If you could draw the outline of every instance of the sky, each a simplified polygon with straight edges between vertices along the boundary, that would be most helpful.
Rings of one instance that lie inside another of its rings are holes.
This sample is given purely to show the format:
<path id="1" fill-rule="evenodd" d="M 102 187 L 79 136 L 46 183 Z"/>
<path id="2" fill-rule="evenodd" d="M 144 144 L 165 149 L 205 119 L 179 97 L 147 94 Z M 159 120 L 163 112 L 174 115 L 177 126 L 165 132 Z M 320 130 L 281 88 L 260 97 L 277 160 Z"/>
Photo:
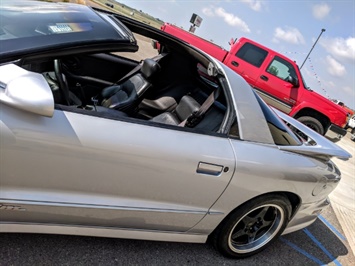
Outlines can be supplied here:
<path id="1" fill-rule="evenodd" d="M 301 70 L 308 87 L 328 98 L 341 100 L 350 108 L 355 109 L 355 0 L 324 1 L 308 0 L 291 1 L 283 0 L 262 1 L 258 0 L 217 0 L 213 1 L 203 0 L 186 1 L 182 0 L 116 0 L 131 7 L 142 11 L 162 20 L 176 25 L 188 30 L 190 26 L 190 19 L 193 13 L 199 15 L 203 20 L 200 27 L 196 29 L 195 34 L 199 36 L 212 41 L 228 50 L 231 38 L 247 37 L 295 60 L 300 67 L 324 28 L 325 29 Z"/>

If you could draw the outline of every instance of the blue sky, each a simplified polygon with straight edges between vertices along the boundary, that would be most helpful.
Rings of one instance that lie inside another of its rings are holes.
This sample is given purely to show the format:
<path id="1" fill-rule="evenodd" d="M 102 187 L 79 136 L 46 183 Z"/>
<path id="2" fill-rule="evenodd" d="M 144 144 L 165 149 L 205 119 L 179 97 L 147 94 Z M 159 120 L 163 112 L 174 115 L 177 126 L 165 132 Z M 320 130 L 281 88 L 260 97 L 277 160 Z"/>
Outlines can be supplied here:
<path id="1" fill-rule="evenodd" d="M 348 106 L 355 109 L 355 0 L 325 1 L 292 1 L 276 0 L 270 1 L 248 0 L 217 0 L 213 1 L 199 0 L 192 1 L 176 0 L 167 0 L 163 1 L 155 0 L 142 1 L 132 0 L 117 0 L 127 5 L 147 13 L 164 21 L 172 23 L 187 29 L 190 25 L 189 21 L 193 12 L 197 14 L 203 19 L 201 26 L 197 28 L 195 34 L 214 42 L 228 49 L 228 42 L 231 38 L 248 37 L 289 57 L 301 65 L 322 30 L 325 29 L 317 44 L 301 70 L 308 86 L 324 96 L 341 100 Z"/>

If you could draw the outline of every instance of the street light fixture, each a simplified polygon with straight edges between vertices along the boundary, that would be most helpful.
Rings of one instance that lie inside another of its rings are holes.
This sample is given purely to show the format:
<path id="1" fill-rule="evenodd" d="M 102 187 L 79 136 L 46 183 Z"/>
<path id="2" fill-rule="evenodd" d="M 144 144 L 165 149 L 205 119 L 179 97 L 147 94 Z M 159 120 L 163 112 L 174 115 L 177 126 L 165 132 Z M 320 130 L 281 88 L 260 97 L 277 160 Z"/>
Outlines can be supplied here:
<path id="1" fill-rule="evenodd" d="M 322 34 L 322 33 L 326 31 L 325 29 L 322 29 L 321 32 L 318 37 L 311 49 L 307 56 L 306 57 L 300 68 L 301 70 L 303 66 L 306 61 L 311 53 L 313 49 L 318 41 Z"/>

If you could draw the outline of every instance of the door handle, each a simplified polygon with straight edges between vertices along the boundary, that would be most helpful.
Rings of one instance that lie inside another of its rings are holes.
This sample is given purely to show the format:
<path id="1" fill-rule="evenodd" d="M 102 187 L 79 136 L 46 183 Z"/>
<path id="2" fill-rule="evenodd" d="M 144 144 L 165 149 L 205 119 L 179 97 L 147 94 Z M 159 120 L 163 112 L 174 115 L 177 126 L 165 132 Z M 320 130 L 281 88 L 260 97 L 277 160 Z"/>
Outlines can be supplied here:
<path id="1" fill-rule="evenodd" d="M 239 63 L 235 61 L 231 61 L 231 64 L 234 66 L 238 67 L 239 65 Z"/>
<path id="2" fill-rule="evenodd" d="M 199 162 L 196 172 L 201 174 L 205 174 L 217 176 L 221 174 L 223 170 L 224 166 L 215 164 L 207 163 L 203 162 Z"/>
<path id="3" fill-rule="evenodd" d="M 268 81 L 268 77 L 267 77 L 263 75 L 261 75 L 260 78 L 265 81 Z"/>

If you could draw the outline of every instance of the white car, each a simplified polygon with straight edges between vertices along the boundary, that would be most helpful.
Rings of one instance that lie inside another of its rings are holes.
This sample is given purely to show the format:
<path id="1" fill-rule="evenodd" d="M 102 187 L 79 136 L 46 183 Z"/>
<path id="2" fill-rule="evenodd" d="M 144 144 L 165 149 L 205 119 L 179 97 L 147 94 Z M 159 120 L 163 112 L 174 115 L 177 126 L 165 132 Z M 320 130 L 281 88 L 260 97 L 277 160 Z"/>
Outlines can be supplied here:
<path id="1" fill-rule="evenodd" d="M 355 115 L 353 115 L 348 122 L 348 127 L 352 128 L 351 133 L 351 140 L 355 141 Z"/>

